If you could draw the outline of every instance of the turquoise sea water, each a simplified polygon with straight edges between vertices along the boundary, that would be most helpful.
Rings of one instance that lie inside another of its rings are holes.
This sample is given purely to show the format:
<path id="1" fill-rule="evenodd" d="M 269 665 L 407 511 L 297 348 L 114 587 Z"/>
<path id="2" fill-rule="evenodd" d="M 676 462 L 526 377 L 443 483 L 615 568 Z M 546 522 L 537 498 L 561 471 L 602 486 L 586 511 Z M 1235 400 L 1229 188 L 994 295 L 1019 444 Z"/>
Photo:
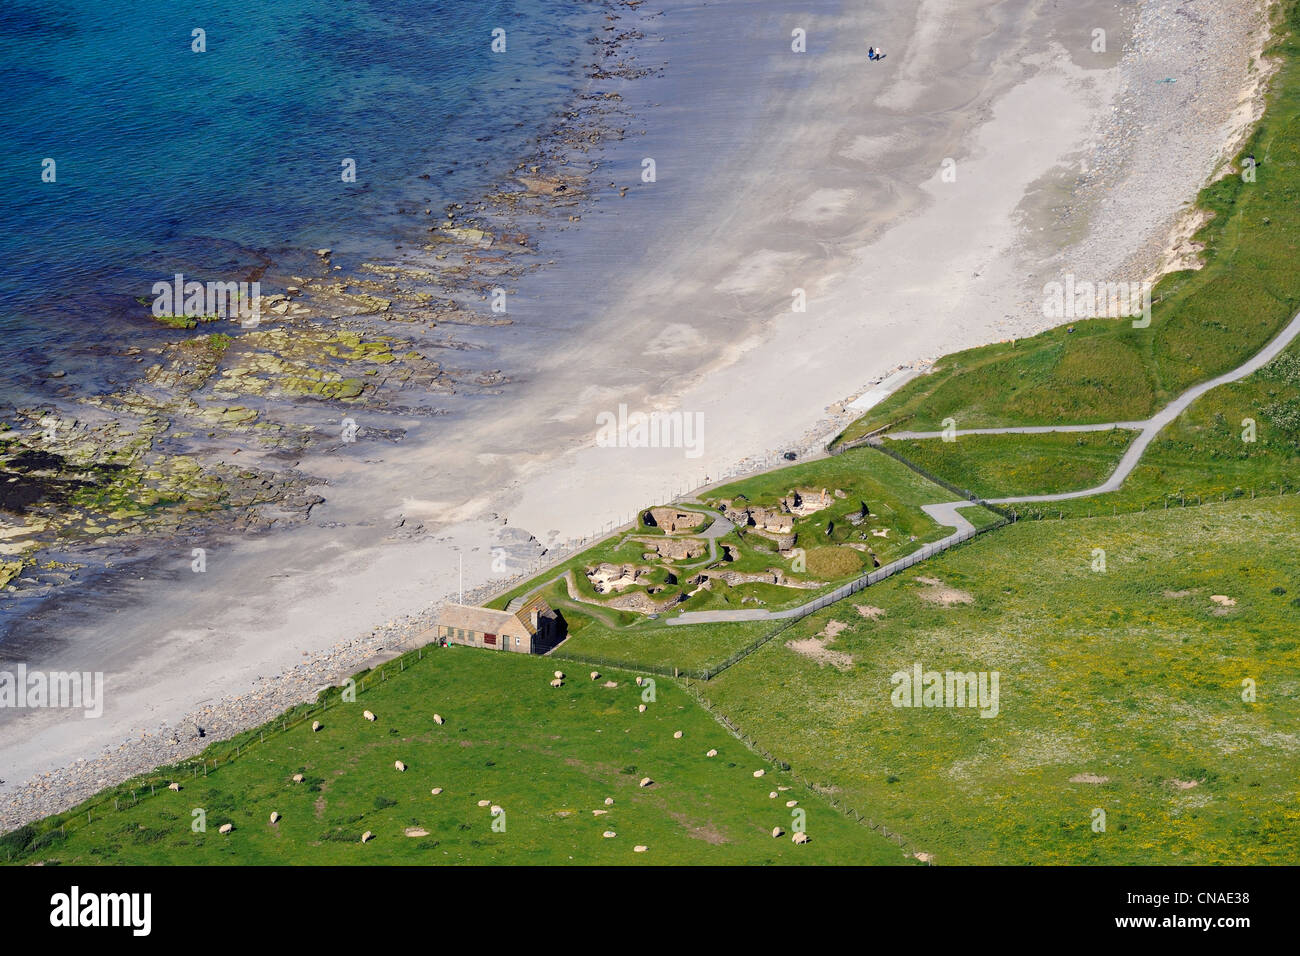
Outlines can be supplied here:
<path id="1" fill-rule="evenodd" d="M 182 0 L 8 0 L 0 9 L 0 383 L 0 400 L 21 398 L 63 354 L 81 355 L 153 333 L 134 299 L 177 270 L 199 278 L 225 278 L 317 244 L 362 251 L 395 238 L 397 207 L 412 200 L 435 206 L 467 199 L 506 171 L 581 79 L 580 65 L 599 5 L 573 0 L 215 0 L 203 4 Z M 490 50 L 495 28 L 506 30 L 506 54 Z M 357 182 L 341 180 L 343 159 L 356 160 Z M 206 32 L 206 53 L 192 51 L 194 29 Z M 54 159 L 56 182 L 42 182 L 45 159 Z"/>

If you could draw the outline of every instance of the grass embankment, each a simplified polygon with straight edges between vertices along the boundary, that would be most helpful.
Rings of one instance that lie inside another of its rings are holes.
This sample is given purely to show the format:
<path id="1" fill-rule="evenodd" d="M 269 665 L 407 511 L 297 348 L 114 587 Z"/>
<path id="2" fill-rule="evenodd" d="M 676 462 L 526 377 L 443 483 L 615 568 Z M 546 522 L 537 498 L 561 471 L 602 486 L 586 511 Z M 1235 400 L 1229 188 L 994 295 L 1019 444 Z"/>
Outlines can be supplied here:
<path id="1" fill-rule="evenodd" d="M 933 373 L 913 380 L 847 429 L 843 437 L 850 440 L 891 422 L 905 421 L 907 429 L 938 430 L 944 418 L 954 417 L 958 428 L 1144 420 L 1191 385 L 1235 368 L 1260 349 L 1300 309 L 1300 273 L 1294 268 L 1300 252 L 1300 153 L 1300 15 L 1296 3 L 1285 4 L 1286 35 L 1272 49 L 1281 61 L 1264 118 L 1224 177 L 1201 192 L 1198 204 L 1213 215 L 1194 238 L 1206 246 L 1203 269 L 1169 274 L 1156 285 L 1151 327 L 1133 328 L 1131 318 L 1078 321 L 1028 339 L 965 351 L 942 358 Z M 1256 182 L 1245 182 L 1238 172 L 1244 155 L 1257 157 Z"/>
<path id="2" fill-rule="evenodd" d="M 179 793 L 163 789 L 134 803 L 124 795 L 120 811 L 99 801 L 88 824 L 84 808 L 0 839 L 0 859 L 89 864 L 577 864 L 907 863 L 899 847 L 838 811 L 745 748 L 672 681 L 660 679 L 645 713 L 637 713 L 644 692 L 627 673 L 607 673 L 598 682 L 574 672 L 559 690 L 548 686 L 555 663 L 538 658 L 458 648 L 432 651 L 387 681 L 373 683 L 353 704 L 340 703 L 322 714 L 323 730 L 313 734 L 309 722 L 250 747 L 207 777 L 178 769 Z M 792 799 L 807 815 L 808 845 L 792 844 Z M 490 804 L 505 810 L 505 832 L 494 832 Z M 206 812 L 206 832 L 191 831 L 194 809 Z M 378 715 L 374 723 L 362 718 L 366 708 Z M 777 840 L 770 835 L 777 825 L 787 832 Z"/>
<path id="3" fill-rule="evenodd" d="M 705 687 L 712 702 L 763 745 L 779 749 L 800 774 L 832 788 L 839 798 L 875 814 L 941 863 L 1287 863 L 1300 856 L 1300 646 L 1300 572 L 1292 558 L 1300 526 L 1300 499 L 1289 497 L 1057 524 L 1022 522 L 953 551 L 809 618 Z M 976 710 L 895 708 L 891 703 L 891 675 L 918 662 L 927 670 L 1000 671 L 999 716 L 983 720 Z M 832 620 L 848 626 L 824 650 L 851 655 L 849 670 L 815 662 L 786 645 L 820 634 Z M 1243 701 L 1243 680 L 1257 681 L 1256 702 Z M 1095 807 L 1106 813 L 1105 832 L 1092 830 Z M 880 607 L 878 619 L 865 618 L 854 605 Z M 1105 549 L 1106 571 L 1094 571 L 1096 549 Z"/>

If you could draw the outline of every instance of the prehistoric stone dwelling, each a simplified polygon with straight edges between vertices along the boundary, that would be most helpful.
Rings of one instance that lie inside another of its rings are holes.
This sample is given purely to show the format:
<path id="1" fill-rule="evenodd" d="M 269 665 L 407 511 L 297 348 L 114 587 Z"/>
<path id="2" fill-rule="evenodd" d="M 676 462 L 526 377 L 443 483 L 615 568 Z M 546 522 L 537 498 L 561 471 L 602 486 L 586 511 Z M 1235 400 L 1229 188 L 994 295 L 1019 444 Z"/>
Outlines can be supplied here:
<path id="1" fill-rule="evenodd" d="M 684 511 L 667 507 L 654 507 L 643 513 L 643 521 L 649 527 L 658 527 L 668 534 L 673 534 L 685 531 L 691 531 L 702 525 L 706 519 L 704 515 L 694 512 Z"/>
<path id="2" fill-rule="evenodd" d="M 438 639 L 445 639 L 448 643 L 521 653 L 544 654 L 563 641 L 566 633 L 564 618 L 549 606 L 544 598 L 538 595 L 529 599 L 517 598 L 503 611 L 470 605 L 448 604 L 442 608 L 436 630 Z"/>

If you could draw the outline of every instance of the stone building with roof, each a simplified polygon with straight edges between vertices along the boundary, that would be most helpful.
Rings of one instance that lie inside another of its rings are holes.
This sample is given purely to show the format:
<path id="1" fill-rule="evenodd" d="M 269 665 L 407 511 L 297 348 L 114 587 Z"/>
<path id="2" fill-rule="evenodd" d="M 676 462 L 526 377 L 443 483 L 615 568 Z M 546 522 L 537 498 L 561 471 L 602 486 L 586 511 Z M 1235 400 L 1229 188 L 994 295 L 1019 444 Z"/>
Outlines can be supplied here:
<path id="1" fill-rule="evenodd" d="M 438 638 L 449 643 L 522 653 L 545 654 L 564 640 L 566 633 L 564 618 L 539 594 L 530 598 L 515 598 L 504 611 L 462 604 L 445 604 L 441 610 L 436 630 Z"/>

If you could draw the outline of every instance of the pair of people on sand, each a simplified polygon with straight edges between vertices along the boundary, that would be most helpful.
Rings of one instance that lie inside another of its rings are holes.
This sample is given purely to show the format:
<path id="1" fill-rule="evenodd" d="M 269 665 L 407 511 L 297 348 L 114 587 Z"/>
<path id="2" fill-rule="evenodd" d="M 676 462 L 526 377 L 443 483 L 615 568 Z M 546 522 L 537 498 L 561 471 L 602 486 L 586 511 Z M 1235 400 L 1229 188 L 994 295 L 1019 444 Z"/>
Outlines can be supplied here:
<path id="1" fill-rule="evenodd" d="M 868 59 L 874 61 L 883 59 L 886 55 L 883 50 L 878 49 L 873 46 L 869 46 L 868 53 Z"/>

